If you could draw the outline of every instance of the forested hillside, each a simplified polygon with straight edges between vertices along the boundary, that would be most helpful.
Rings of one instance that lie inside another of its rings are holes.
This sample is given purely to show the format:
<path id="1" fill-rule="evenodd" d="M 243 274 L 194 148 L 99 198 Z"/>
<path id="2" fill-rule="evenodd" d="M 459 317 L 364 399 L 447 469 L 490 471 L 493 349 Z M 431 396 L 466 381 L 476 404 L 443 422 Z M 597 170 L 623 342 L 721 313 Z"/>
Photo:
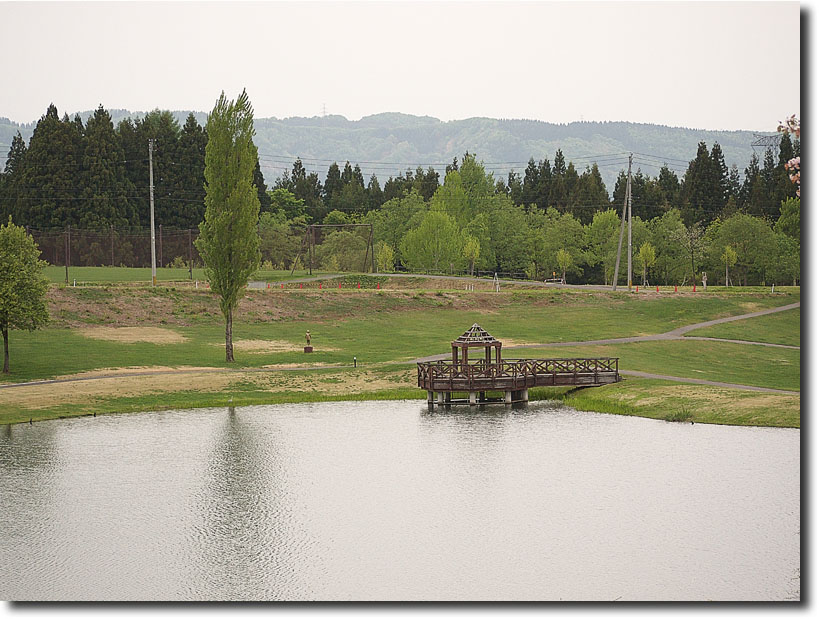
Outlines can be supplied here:
<path id="1" fill-rule="evenodd" d="M 386 180 L 420 164 L 425 168 L 431 165 L 443 176 L 445 164 L 466 152 L 477 153 L 488 170 L 504 180 L 512 169 L 521 175 L 529 158 L 551 158 L 559 148 L 568 160 L 602 158 L 613 153 L 637 152 L 650 156 L 660 162 L 688 161 L 700 141 L 720 144 L 727 166 L 737 165 L 742 170 L 752 155 L 753 131 L 712 131 L 622 122 L 579 122 L 560 124 L 529 120 L 508 120 L 477 118 L 444 122 L 434 118 L 395 113 L 383 113 L 352 121 L 340 116 L 277 118 L 255 119 L 256 139 L 262 171 L 268 186 L 299 156 L 306 168 L 324 178 L 331 161 L 348 161 L 359 164 L 366 178 L 375 173 L 382 185 Z M 27 142 L 36 123 L 20 125 L 0 117 L 0 151 L 5 152 L 18 130 Z M 133 121 L 145 117 L 145 113 L 116 109 L 108 111 L 114 125 L 127 118 Z M 601 177 L 610 191 L 620 170 L 620 166 L 600 165 Z M 206 112 L 175 111 L 170 114 L 182 126 L 191 112 L 201 126 L 206 122 Z M 646 174 L 655 175 L 659 169 L 656 164 L 644 163 L 637 166 Z M 94 111 L 79 112 L 82 122 L 88 122 Z M 775 132 L 776 119 L 772 119 L 771 133 Z"/>

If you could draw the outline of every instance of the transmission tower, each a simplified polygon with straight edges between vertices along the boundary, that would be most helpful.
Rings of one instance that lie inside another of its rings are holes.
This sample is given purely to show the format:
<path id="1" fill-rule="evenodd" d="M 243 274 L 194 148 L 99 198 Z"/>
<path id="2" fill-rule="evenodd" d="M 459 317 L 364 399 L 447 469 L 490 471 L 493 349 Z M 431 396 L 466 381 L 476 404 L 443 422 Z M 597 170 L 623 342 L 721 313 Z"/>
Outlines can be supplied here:
<path id="1" fill-rule="evenodd" d="M 780 141 L 782 137 L 782 134 L 766 135 L 758 134 L 754 133 L 754 139 L 751 145 L 755 153 L 758 147 L 761 148 L 763 153 L 769 150 L 778 151 Z"/>

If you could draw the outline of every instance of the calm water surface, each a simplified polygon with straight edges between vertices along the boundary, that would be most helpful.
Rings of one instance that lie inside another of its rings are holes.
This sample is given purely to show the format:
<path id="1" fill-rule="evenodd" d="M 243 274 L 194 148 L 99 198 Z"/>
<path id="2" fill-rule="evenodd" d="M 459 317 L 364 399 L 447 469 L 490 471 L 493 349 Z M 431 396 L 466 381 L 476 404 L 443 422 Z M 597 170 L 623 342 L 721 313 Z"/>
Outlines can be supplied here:
<path id="1" fill-rule="evenodd" d="M 163 412 L 54 421 L 0 427 L 0 598 L 10 600 L 257 600 L 771 600 L 798 599 L 800 588 L 800 435 L 798 430 L 680 424 L 575 411 L 545 403 L 518 409 L 428 411 L 425 404 L 409 401 L 307 404 Z"/>

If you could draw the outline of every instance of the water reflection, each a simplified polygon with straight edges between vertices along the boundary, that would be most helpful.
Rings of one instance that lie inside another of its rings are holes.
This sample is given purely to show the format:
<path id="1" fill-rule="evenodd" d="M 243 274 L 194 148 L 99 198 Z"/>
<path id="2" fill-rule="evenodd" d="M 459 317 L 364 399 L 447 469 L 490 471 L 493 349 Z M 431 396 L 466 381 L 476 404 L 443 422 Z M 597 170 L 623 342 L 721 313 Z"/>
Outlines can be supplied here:
<path id="1" fill-rule="evenodd" d="M 799 596 L 799 431 L 682 424 L 580 412 L 539 402 L 521 406 L 436 407 L 432 412 L 417 402 L 369 402 L 250 407 L 113 416 L 16 426 L 0 432 L 0 593 L 4 599 L 308 599 L 312 600 L 647 599 L 792 599 Z"/>

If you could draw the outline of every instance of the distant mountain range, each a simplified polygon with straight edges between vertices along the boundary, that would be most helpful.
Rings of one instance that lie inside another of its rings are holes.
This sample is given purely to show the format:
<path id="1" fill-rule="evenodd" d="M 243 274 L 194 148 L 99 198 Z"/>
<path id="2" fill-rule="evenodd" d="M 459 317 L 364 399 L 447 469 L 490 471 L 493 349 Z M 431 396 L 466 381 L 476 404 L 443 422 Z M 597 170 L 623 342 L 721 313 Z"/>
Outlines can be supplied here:
<path id="1" fill-rule="evenodd" d="M 705 141 L 710 149 L 715 141 L 721 145 L 727 166 L 736 164 L 742 174 L 753 152 L 751 144 L 756 134 L 750 131 L 715 131 L 626 122 L 578 122 L 559 124 L 530 120 L 474 118 L 444 122 L 434 117 L 382 112 L 353 122 L 338 114 L 319 117 L 261 118 L 254 120 L 261 167 L 267 183 L 271 186 L 285 169 L 290 169 L 295 158 L 300 156 L 308 172 L 316 171 L 323 183 L 330 162 L 359 164 L 366 179 L 375 172 L 381 183 L 420 164 L 425 169 L 431 165 L 437 169 L 443 178 L 445 165 L 468 150 L 484 162 L 486 169 L 505 180 L 510 168 L 522 175 L 528 158 L 553 160 L 556 150 L 561 149 L 567 162 L 573 161 L 579 173 L 596 159 L 607 188 L 611 194 L 618 173 L 627 167 L 627 152 L 635 153 L 634 168 L 655 177 L 664 161 L 681 177 L 696 152 L 698 142 Z M 19 130 L 27 143 L 37 122 L 18 124 L 0 116 L 0 153 L 6 154 L 12 137 Z M 145 113 L 111 108 L 110 113 L 115 124 L 125 117 L 139 118 Z M 174 116 L 183 124 L 189 111 L 173 111 Z M 200 124 L 206 123 L 207 113 L 193 112 Z M 79 113 L 85 121 L 93 111 Z"/>

